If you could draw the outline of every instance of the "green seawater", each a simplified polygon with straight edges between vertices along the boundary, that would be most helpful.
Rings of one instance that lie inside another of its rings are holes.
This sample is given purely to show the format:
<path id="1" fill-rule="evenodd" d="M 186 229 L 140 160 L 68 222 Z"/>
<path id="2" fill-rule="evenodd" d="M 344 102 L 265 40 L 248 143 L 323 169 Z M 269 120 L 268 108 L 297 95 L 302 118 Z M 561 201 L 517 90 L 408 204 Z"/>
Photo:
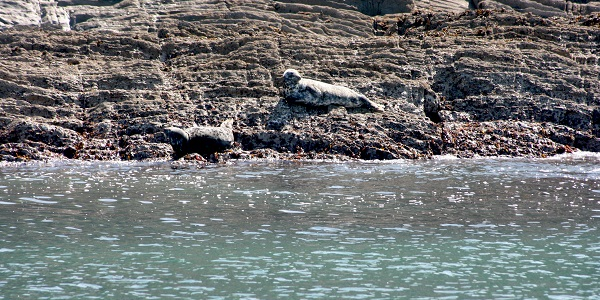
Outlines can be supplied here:
<path id="1" fill-rule="evenodd" d="M 600 157 L 590 153 L 550 159 L 438 159 L 423 161 L 365 162 L 237 162 L 227 165 L 173 169 L 170 163 L 62 162 L 0 165 L 0 299 L 600 299 Z"/>

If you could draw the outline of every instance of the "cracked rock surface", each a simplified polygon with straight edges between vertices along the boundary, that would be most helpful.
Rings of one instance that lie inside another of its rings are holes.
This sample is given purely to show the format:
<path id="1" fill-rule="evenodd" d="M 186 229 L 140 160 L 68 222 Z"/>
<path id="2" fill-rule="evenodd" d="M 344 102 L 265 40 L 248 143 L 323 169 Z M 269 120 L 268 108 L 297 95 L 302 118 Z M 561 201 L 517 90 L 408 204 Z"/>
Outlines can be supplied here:
<path id="1" fill-rule="evenodd" d="M 422 158 L 448 154 L 463 157 L 504 155 L 541 157 L 578 150 L 600 152 L 600 16 L 596 11 L 597 1 L 584 1 L 551 16 L 541 13 L 552 9 L 537 5 L 548 1 L 520 1 L 539 10 L 514 9 L 508 1 L 398 1 L 397 12 L 383 6 L 371 12 L 362 0 L 243 1 L 83 0 L 40 1 L 34 13 L 0 14 L 0 119 L 0 161 L 61 158 L 116 160 L 171 159 L 174 153 L 163 130 L 168 127 L 217 126 L 227 119 L 234 119 L 235 149 L 216 155 L 212 159 L 265 157 L 284 158 L 350 158 L 373 159 Z M 286 102 L 281 95 L 282 73 L 292 67 L 308 78 L 351 88 L 384 107 L 383 113 L 358 108 L 305 106 Z M 0 4 L 22 12 L 30 11 L 27 0 Z"/>

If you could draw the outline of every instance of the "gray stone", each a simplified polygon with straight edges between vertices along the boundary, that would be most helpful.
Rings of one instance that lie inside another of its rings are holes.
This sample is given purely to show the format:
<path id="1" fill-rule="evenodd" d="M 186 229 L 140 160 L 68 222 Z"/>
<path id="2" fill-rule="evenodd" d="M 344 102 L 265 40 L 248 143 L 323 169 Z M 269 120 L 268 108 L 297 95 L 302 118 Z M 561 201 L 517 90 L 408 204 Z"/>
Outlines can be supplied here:
<path id="1" fill-rule="evenodd" d="M 58 7 L 58 1 L 52 0 L 6 0 L 0 2 L 0 29 L 3 27 L 18 25 L 25 26 L 40 26 L 46 28 L 59 28 L 66 31 L 70 31 L 70 16 L 68 11 L 63 7 Z"/>

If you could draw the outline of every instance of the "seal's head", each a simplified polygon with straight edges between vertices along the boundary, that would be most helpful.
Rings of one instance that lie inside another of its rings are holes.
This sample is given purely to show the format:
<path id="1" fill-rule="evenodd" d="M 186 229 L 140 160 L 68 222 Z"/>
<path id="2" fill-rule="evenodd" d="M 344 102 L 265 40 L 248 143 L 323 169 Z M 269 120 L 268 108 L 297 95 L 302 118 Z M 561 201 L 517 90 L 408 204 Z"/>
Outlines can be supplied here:
<path id="1" fill-rule="evenodd" d="M 169 141 L 173 148 L 176 157 L 179 157 L 185 154 L 186 148 L 190 138 L 187 132 L 180 128 L 174 127 L 169 127 L 164 130 L 167 137 Z"/>
<path id="2" fill-rule="evenodd" d="M 288 69 L 284 72 L 283 77 L 284 85 L 289 87 L 291 86 L 295 86 L 300 81 L 301 77 L 298 71 L 297 71 L 293 69 Z"/>

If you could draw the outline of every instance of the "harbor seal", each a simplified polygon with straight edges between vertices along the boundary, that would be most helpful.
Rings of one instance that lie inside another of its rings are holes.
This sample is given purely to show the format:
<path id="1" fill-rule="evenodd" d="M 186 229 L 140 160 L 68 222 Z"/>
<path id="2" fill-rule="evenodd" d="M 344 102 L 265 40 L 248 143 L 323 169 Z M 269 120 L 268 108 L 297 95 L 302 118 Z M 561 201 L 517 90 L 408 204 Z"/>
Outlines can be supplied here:
<path id="1" fill-rule="evenodd" d="M 190 153 L 197 153 L 204 156 L 217 152 L 221 152 L 232 147 L 234 142 L 233 129 L 232 131 L 233 120 L 230 119 L 223 122 L 219 127 L 201 126 L 192 127 L 185 130 L 177 127 L 169 127 L 165 129 L 165 133 L 175 153 L 175 157 L 178 158 Z"/>
<path id="2" fill-rule="evenodd" d="M 382 112 L 384 108 L 380 105 L 371 101 L 364 95 L 346 87 L 329 84 L 309 79 L 305 79 L 300 76 L 299 72 L 293 69 L 287 69 L 283 75 L 283 95 L 285 99 L 292 102 L 315 106 L 327 106 L 332 105 L 343 106 L 349 108 L 366 108 L 372 111 Z"/>

